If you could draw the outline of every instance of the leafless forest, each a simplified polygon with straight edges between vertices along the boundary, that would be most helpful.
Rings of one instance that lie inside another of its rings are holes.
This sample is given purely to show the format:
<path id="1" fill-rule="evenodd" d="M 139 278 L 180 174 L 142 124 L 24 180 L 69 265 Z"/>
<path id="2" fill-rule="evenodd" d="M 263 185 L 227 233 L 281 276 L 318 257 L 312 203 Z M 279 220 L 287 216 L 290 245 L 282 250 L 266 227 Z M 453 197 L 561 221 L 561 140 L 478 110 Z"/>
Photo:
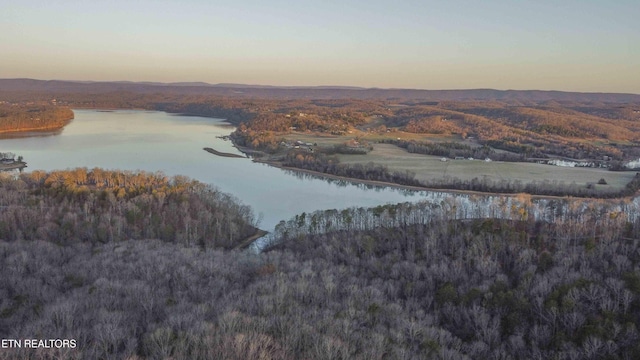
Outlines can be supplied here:
<path id="1" fill-rule="evenodd" d="M 135 239 L 153 239 L 207 247 L 231 248 L 239 242 L 255 233 L 254 218 L 250 208 L 240 204 L 232 197 L 210 186 L 179 176 L 170 178 L 161 173 L 124 172 L 79 168 L 74 170 L 49 172 L 35 171 L 15 179 L 7 176 L 0 181 L 0 238 L 10 241 L 23 240 L 45 240 L 61 245 L 77 243 L 102 243 Z"/>
<path id="2" fill-rule="evenodd" d="M 251 210 L 213 189 L 183 178 L 166 179 L 159 174 L 134 174 L 81 169 L 69 172 L 33 173 L 16 179 L 4 178 L 0 186 L 0 269 L 0 338 L 75 338 L 79 343 L 77 349 L 49 350 L 16 349 L 0 351 L 0 358 L 211 359 L 418 359 L 429 358 L 456 359 L 635 359 L 640 357 L 640 242 L 640 226 L 613 212 L 604 217 L 587 216 L 554 223 L 537 222 L 525 216 L 520 220 L 476 219 L 462 220 L 452 217 L 443 205 L 405 204 L 365 209 L 332 210 L 300 215 L 279 224 L 264 252 L 226 250 L 252 230 Z M 167 225 L 173 227 L 172 236 L 164 236 Z"/>

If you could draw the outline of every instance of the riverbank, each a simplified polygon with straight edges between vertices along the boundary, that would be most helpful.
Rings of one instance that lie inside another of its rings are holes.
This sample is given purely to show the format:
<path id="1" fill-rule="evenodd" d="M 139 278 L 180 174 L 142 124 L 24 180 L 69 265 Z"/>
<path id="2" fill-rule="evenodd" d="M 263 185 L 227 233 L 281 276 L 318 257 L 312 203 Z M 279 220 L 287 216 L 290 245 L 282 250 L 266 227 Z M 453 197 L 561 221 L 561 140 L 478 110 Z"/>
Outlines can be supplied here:
<path id="1" fill-rule="evenodd" d="M 621 199 L 633 197 L 640 186 L 640 178 L 633 173 L 612 172 L 600 169 L 560 168 L 548 165 L 464 160 L 444 161 L 439 157 L 408 153 L 403 149 L 386 144 L 374 144 L 374 151 L 365 155 L 337 155 L 339 164 L 348 168 L 343 173 L 353 166 L 355 171 L 362 171 L 361 167 L 374 166 L 374 179 L 383 170 L 385 178 L 393 178 L 395 174 L 414 174 L 407 181 L 407 186 L 404 181 L 394 182 L 382 180 L 367 180 L 362 178 L 322 172 L 313 168 L 324 168 L 317 163 L 328 160 L 320 154 L 313 151 L 301 152 L 297 155 L 304 158 L 292 160 L 283 149 L 275 155 L 235 145 L 239 150 L 248 155 L 252 155 L 255 161 L 291 171 L 297 171 L 319 177 L 383 187 L 390 187 L 415 191 L 431 191 L 467 194 L 513 196 L 520 194 L 526 194 L 535 198 L 556 199 L 573 197 L 601 199 Z M 310 164 L 311 168 L 282 165 L 288 162 Z"/>
<path id="2" fill-rule="evenodd" d="M 10 103 L 0 102 L 0 111 L 2 114 L 2 121 L 0 124 L 0 135 L 5 135 L 14 136 L 14 134 L 24 134 L 42 132 L 52 132 L 59 131 L 71 122 L 75 116 L 74 112 L 68 107 L 60 106 L 46 102 Z"/>
<path id="3" fill-rule="evenodd" d="M 344 181 L 358 184 L 382 187 L 413 191 L 424 191 L 444 193 L 449 193 L 484 196 L 496 196 L 515 197 L 524 195 L 529 196 L 533 199 L 561 199 L 576 198 L 573 196 L 562 196 L 538 195 L 522 193 L 479 192 L 481 191 L 466 190 L 448 189 L 429 187 L 402 185 L 397 183 L 369 180 L 340 176 L 299 168 L 283 166 L 280 162 L 271 160 L 254 159 L 253 162 L 261 163 L 281 169 L 300 173 L 322 178 Z M 632 198 L 635 196 L 631 196 L 627 198 Z"/>
<path id="4" fill-rule="evenodd" d="M 558 195 L 537 194 L 524 192 L 512 192 L 484 191 L 457 189 L 443 187 L 404 185 L 396 183 L 374 180 L 368 180 L 337 175 L 306 169 L 288 166 L 284 166 L 281 161 L 266 153 L 261 151 L 235 145 L 235 147 L 240 151 L 248 155 L 254 155 L 253 161 L 269 165 L 280 169 L 292 171 L 313 176 L 320 178 L 345 181 L 359 184 L 382 187 L 386 187 L 403 190 L 416 191 L 427 191 L 443 193 L 449 193 L 484 196 L 502 196 L 513 197 L 525 195 L 531 197 L 531 199 L 557 199 L 580 198 L 605 199 L 631 199 L 637 195 L 637 191 L 630 195 L 626 196 L 615 196 L 611 197 L 597 196 L 579 196 L 574 194 Z M 636 184 L 638 181 L 638 175 L 630 181 Z"/>
<path id="5" fill-rule="evenodd" d="M 60 126 L 52 126 L 32 127 L 26 128 L 12 129 L 0 130 L 0 135 L 16 135 L 30 133 L 54 132 L 55 132 L 63 129 L 67 124 Z"/>

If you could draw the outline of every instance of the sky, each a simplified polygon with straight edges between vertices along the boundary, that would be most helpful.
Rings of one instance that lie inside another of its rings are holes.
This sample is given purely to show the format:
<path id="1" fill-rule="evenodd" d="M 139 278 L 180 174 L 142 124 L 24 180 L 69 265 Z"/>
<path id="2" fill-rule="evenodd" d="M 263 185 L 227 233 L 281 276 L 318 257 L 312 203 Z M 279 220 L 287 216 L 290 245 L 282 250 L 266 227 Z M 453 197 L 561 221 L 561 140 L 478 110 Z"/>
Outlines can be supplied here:
<path id="1" fill-rule="evenodd" d="M 640 1 L 550 0 L 421 1 L 289 0 L 225 0 L 117 0 L 101 1 L 79 0 L 0 0 L 0 78 L 31 78 L 47 80 L 195 82 L 303 86 L 332 85 L 389 88 L 440 89 L 466 89 L 475 88 L 561 90 L 568 91 L 640 93 Z"/>

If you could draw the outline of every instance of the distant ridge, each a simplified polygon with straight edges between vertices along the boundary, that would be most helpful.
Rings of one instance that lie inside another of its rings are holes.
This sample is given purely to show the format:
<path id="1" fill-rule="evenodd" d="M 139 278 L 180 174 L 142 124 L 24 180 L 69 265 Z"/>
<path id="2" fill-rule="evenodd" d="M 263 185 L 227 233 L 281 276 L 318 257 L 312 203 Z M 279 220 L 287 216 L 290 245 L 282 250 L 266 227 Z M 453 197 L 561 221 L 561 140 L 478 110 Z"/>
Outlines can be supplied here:
<path id="1" fill-rule="evenodd" d="M 32 92 L 52 94 L 63 93 L 104 93 L 124 91 L 138 93 L 160 93 L 194 95 L 214 95 L 236 97 L 255 97 L 259 98 L 296 99 L 312 98 L 317 99 L 382 99 L 394 101 L 420 100 L 437 101 L 467 101 L 544 102 L 549 101 L 572 102 L 640 103 L 640 94 L 612 93 L 595 93 L 531 90 L 466 89 L 458 90 L 385 89 L 337 86 L 284 86 L 225 84 L 210 84 L 203 82 L 179 82 L 171 83 L 118 81 L 114 82 L 14 79 L 0 79 L 0 92 Z"/>

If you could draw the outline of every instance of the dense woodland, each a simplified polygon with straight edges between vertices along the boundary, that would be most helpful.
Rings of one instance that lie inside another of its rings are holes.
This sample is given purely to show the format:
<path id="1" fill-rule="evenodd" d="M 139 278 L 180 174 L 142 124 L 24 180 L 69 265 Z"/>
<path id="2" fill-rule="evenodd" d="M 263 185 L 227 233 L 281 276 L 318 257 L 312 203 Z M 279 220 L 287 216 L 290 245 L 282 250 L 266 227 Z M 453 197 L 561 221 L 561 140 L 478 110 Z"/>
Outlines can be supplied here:
<path id="1" fill-rule="evenodd" d="M 232 248 L 256 232 L 254 216 L 250 208 L 240 204 L 232 196 L 225 194 L 210 186 L 179 176 L 170 178 L 161 173 L 107 171 L 97 168 L 91 169 L 79 168 L 74 170 L 49 172 L 35 171 L 21 175 L 16 180 L 7 175 L 0 179 L 0 238 L 9 241 L 25 241 L 42 240 L 64 245 L 79 243 L 106 243 L 134 239 L 155 239 L 205 247 Z"/>
<path id="2" fill-rule="evenodd" d="M 6 238 L 12 231 L 0 231 L 0 338 L 77 338 L 77 349 L 2 349 L 0 358 L 65 359 L 99 358 L 250 359 L 486 359 L 634 359 L 640 357 L 640 223 L 611 209 L 606 202 L 591 203 L 594 211 L 584 211 L 580 203 L 557 212 L 554 222 L 538 222 L 525 214 L 532 205 L 525 197 L 501 209 L 504 219 L 461 219 L 448 200 L 440 204 L 419 203 L 380 206 L 372 209 L 331 210 L 299 215 L 278 225 L 265 252 L 226 250 L 193 242 L 133 239 L 105 242 L 54 238 Z M 33 187 L 29 179 L 3 180 L 4 194 L 24 194 L 16 189 L 31 187 L 27 207 L 44 207 L 34 199 L 56 188 L 45 185 L 50 174 L 43 174 L 44 181 Z M 67 207 L 73 207 L 65 194 L 54 197 Z M 89 226 L 90 218 L 78 215 L 77 222 Z M 95 217 L 108 210 L 105 206 L 95 206 Z M 163 210 L 152 206 L 151 216 Z M 161 225 L 151 223 L 151 232 Z"/>
<path id="3" fill-rule="evenodd" d="M 11 104 L 2 102 L 0 98 L 0 133 L 7 132 L 30 131 L 55 130 L 60 129 L 73 120 L 74 114 L 70 108 L 61 106 L 57 106 L 47 103 L 40 103 L 36 104 L 30 103 Z"/>

